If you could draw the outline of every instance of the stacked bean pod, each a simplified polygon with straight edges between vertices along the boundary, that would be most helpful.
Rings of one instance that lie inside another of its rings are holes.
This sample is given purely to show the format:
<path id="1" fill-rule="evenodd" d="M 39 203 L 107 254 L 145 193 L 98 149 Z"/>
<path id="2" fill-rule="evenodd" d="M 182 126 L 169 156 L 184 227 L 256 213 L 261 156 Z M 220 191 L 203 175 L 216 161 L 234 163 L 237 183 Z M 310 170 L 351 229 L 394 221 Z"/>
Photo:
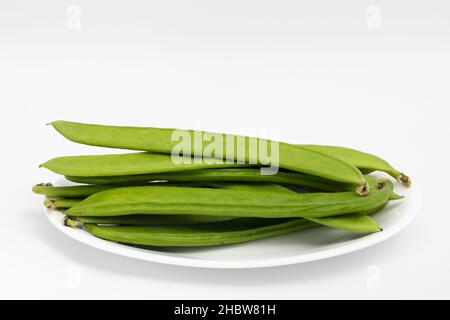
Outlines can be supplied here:
<path id="1" fill-rule="evenodd" d="M 279 171 L 275 174 L 269 175 L 261 174 L 262 163 L 248 164 L 249 152 L 248 147 L 240 160 L 239 155 L 222 150 L 220 160 L 224 159 L 237 161 L 207 161 L 194 152 L 191 156 L 197 158 L 189 163 L 174 163 L 171 154 L 176 144 L 172 137 L 173 129 L 109 126 L 85 124 L 63 121 L 57 121 L 50 124 L 68 140 L 88 145 L 140 151 L 133 153 L 60 157 L 49 160 L 40 166 L 63 176 L 68 180 L 77 184 L 72 186 L 34 185 L 33 192 L 47 196 L 44 203 L 46 207 L 63 211 L 65 215 L 65 224 L 70 227 L 79 227 L 100 238 L 127 244 L 149 246 L 208 246 L 242 242 L 275 236 L 320 226 L 365 233 L 381 231 L 381 227 L 370 215 L 382 209 L 391 200 L 402 199 L 393 190 L 393 182 L 388 178 L 378 179 L 369 174 L 375 171 L 383 171 L 408 187 L 412 181 L 384 160 L 374 155 L 343 147 L 278 143 L 279 159 Z M 194 138 L 195 131 L 185 131 Z M 239 136 L 245 141 L 252 138 Z M 239 138 L 227 134 L 226 138 Z"/>

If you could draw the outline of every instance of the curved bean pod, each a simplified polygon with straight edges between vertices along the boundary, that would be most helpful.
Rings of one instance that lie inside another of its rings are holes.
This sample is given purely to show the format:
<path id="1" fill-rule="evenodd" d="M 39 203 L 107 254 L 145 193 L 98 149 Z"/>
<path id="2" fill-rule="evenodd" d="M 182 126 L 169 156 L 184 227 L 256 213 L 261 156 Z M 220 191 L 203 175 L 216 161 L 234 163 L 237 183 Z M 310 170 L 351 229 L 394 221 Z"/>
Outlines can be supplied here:
<path id="1" fill-rule="evenodd" d="M 291 193 L 277 193 L 263 190 L 259 187 L 250 188 L 246 190 L 230 188 L 217 189 L 209 188 L 190 188 L 157 186 L 147 187 L 130 187 L 111 189 L 94 194 L 68 210 L 66 214 L 76 216 L 109 216 L 135 214 L 188 214 L 272 218 L 317 217 L 332 216 L 372 210 L 386 203 L 393 189 L 391 181 L 384 181 L 379 189 L 375 189 L 365 197 L 359 197 L 352 192 L 322 193 L 301 194 Z"/>
<path id="2" fill-rule="evenodd" d="M 142 226 L 157 226 L 180 225 L 188 225 L 210 223 L 227 221 L 237 219 L 233 217 L 207 216 L 193 215 L 129 215 L 125 216 L 101 217 L 67 216 L 66 225 L 73 226 L 75 222 L 84 223 L 110 225 L 118 225 L 125 226 L 129 225 Z"/>
<path id="3" fill-rule="evenodd" d="M 53 198 L 85 198 L 93 194 L 116 187 L 120 186 L 114 185 L 94 185 L 72 186 L 56 186 L 45 184 L 38 184 L 32 187 L 32 191 L 37 194 L 45 195 L 46 197 Z"/>
<path id="4" fill-rule="evenodd" d="M 158 186 L 162 185 L 170 187 L 170 186 L 189 187 L 218 187 L 218 183 L 206 182 L 177 182 L 159 181 L 161 182 L 137 183 L 108 184 L 98 185 L 87 185 L 65 186 L 55 186 L 47 184 L 38 184 L 32 187 L 32 191 L 37 194 L 41 194 L 51 198 L 67 198 L 82 199 L 99 192 L 115 188 L 130 186 Z"/>
<path id="5" fill-rule="evenodd" d="M 367 215 L 379 211 L 387 205 L 388 201 L 387 201 L 379 207 L 374 209 L 359 213 L 335 216 L 316 218 L 304 218 L 310 221 L 317 223 L 321 225 L 336 229 L 346 230 L 347 231 L 363 233 L 380 231 L 382 230 L 378 223 L 372 218 Z M 271 189 L 274 192 L 294 192 L 287 188 L 281 186 L 275 185 L 269 185 L 265 188 L 269 190 Z M 378 186 L 373 186 L 373 190 Z"/>
<path id="6" fill-rule="evenodd" d="M 145 152 L 137 153 L 115 154 L 101 155 L 70 156 L 54 158 L 40 165 L 40 166 L 58 174 L 69 176 L 95 177 L 100 176 L 115 176 L 134 175 L 154 173 L 175 172 L 207 168 L 214 168 L 244 166 L 235 164 L 210 164 L 204 162 L 200 164 L 193 163 L 189 164 L 177 164 L 173 162 L 170 155 Z"/>
<path id="7" fill-rule="evenodd" d="M 312 218 L 307 219 L 311 221 L 331 228 L 344 230 L 354 232 L 364 233 L 382 231 L 382 229 L 378 223 L 374 219 L 369 216 L 365 214 L 351 214 L 342 216 L 334 217 Z"/>
<path id="8" fill-rule="evenodd" d="M 317 224 L 300 219 L 296 219 L 288 221 L 289 222 L 264 219 L 257 222 L 253 220 L 238 219 L 233 221 L 187 226 L 155 227 L 149 226 L 145 227 L 127 226 L 98 226 L 94 224 L 85 224 L 85 229 L 92 234 L 100 238 L 121 243 L 150 246 L 206 246 L 221 245 L 244 242 L 282 235 L 318 226 Z"/>
<path id="9" fill-rule="evenodd" d="M 375 155 L 349 148 L 336 146 L 314 145 L 308 145 L 302 144 L 298 146 L 332 156 L 353 164 L 357 167 L 364 173 L 369 173 L 375 171 L 381 171 L 385 172 L 406 186 L 410 186 L 412 182 L 408 176 L 400 172 L 392 166 L 385 160 Z"/>
<path id="10" fill-rule="evenodd" d="M 146 151 L 170 154 L 178 143 L 172 140 L 172 134 L 175 129 L 113 126 L 96 125 L 62 121 L 56 121 L 50 124 L 65 137 L 72 141 L 89 145 L 125 149 Z M 351 164 L 336 158 L 308 149 L 285 143 L 278 143 L 279 155 L 279 167 L 344 183 L 352 184 L 359 195 L 364 195 L 368 193 L 368 187 L 361 172 Z M 228 154 L 225 145 L 222 152 L 224 158 L 249 162 L 249 143 L 250 137 L 241 137 L 245 143 L 245 155 L 238 159 L 238 153 Z M 233 135 L 222 135 L 223 140 L 237 140 L 239 136 Z M 194 131 L 186 129 L 185 133 L 191 137 L 191 141 L 194 141 Z M 62 173 L 66 175 L 81 176 L 90 176 L 90 174 L 76 173 Z M 256 143 L 264 141 L 269 148 L 272 141 L 255 138 Z M 106 175 L 118 175 L 109 173 L 110 174 L 97 174 L 97 176 Z M 258 165 L 265 165 L 258 158 Z M 196 156 L 203 156 L 197 152 Z M 137 174 L 151 172 L 138 172 Z M 212 133 L 205 134 L 216 135 Z"/>
<path id="11" fill-rule="evenodd" d="M 253 182 L 270 183 L 287 184 L 299 186 L 309 187 L 321 190 L 332 191 L 353 190 L 354 186 L 350 184 L 340 183 L 322 178 L 295 172 L 282 170 L 273 175 L 261 175 L 260 169 L 254 168 L 223 168 L 221 169 L 206 169 L 177 172 L 137 175 L 106 177 L 80 177 L 66 176 L 67 179 L 73 182 L 92 184 L 121 184 L 142 183 L 150 181 L 160 181 L 183 182 L 187 181 L 206 182 Z M 374 179 L 376 184 L 376 179 L 372 177 L 364 177 L 372 188 Z"/>
<path id="12" fill-rule="evenodd" d="M 65 218 L 65 224 L 69 226 L 75 226 L 79 223 L 92 223 L 97 224 L 120 225 L 185 225 L 216 222 L 231 220 L 237 218 L 230 217 L 189 215 L 127 215 L 123 216 L 103 217 L 86 217 L 82 216 Z M 382 208 L 379 208 L 363 214 L 352 214 L 341 216 L 318 218 L 309 218 L 309 220 L 322 225 L 334 228 L 355 232 L 371 232 L 380 230 L 379 226 L 373 219 L 362 217 L 378 210 Z M 82 200 L 60 199 L 45 199 L 45 206 L 52 209 L 68 209 Z M 262 190 L 273 192 L 293 193 L 293 191 L 285 187 L 278 185 L 265 184 L 258 187 Z M 232 185 L 228 187 L 237 190 L 246 190 L 256 187 L 253 185 Z M 69 188 L 67 187 L 53 187 L 45 186 L 48 188 Z M 61 195 L 60 191 L 57 195 Z M 85 186 L 78 186 L 82 188 Z"/>
<path id="13" fill-rule="evenodd" d="M 67 217 L 65 224 L 69 226 L 75 226 L 79 223 L 91 223 L 98 224 L 121 225 L 185 225 L 216 222 L 238 219 L 234 217 L 206 216 L 198 215 L 126 215 L 124 216 L 89 217 L 81 216 L 75 216 Z M 315 218 L 307 218 L 311 221 L 328 227 L 355 232 L 368 232 L 381 231 L 378 225 L 372 218 L 364 218 L 363 216 L 380 210 L 384 206 L 364 213 L 352 214 L 331 217 Z M 82 200 L 62 199 L 46 199 L 45 203 L 48 208 L 57 209 L 68 209 Z M 264 185 L 259 187 L 266 191 L 288 193 L 294 192 L 289 189 L 278 185 Z M 230 187 L 236 190 L 246 190 L 255 186 L 247 185 L 234 185 Z M 257 220 L 261 218 L 253 218 Z"/>

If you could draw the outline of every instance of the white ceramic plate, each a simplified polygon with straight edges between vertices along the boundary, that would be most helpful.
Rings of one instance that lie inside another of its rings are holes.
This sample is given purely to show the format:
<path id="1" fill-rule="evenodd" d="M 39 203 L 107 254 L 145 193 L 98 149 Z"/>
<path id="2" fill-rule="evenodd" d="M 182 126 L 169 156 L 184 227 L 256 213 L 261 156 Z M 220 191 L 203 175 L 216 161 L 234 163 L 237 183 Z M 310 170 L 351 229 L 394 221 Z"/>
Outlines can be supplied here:
<path id="1" fill-rule="evenodd" d="M 395 201 L 374 216 L 383 228 L 383 231 L 366 235 L 357 234 L 323 227 L 298 232 L 291 234 L 239 244 L 214 247 L 179 249 L 161 249 L 155 250 L 143 249 L 119 244 L 94 237 L 82 229 L 65 227 L 62 223 L 62 214 L 53 210 L 45 210 L 46 215 L 51 223 L 60 231 L 72 238 L 87 245 L 112 253 L 142 260 L 184 266 L 210 268 L 254 268 L 286 265 L 323 259 L 340 255 L 368 247 L 386 240 L 399 232 L 411 222 L 419 208 L 420 197 L 416 188 L 408 188 L 397 187 L 399 192 L 407 197 L 403 200 Z"/>

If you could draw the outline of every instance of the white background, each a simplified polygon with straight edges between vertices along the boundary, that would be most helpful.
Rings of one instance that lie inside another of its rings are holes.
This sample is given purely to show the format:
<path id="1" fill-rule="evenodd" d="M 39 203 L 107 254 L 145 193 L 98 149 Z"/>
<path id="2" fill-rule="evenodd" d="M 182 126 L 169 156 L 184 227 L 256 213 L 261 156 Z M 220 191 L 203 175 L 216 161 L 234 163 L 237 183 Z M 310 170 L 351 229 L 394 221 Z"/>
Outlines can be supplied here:
<path id="1" fill-rule="evenodd" d="M 412 1 L 324 1 L 94 1 L 17 1 L 0 1 L 0 56 L 1 168 L 0 287 L 0 298 L 252 298 L 450 298 L 450 253 L 449 171 L 450 2 L 444 0 Z M 57 232 L 44 217 L 41 205 L 43 199 L 31 193 L 31 185 L 43 181 L 54 181 L 56 177 L 37 165 L 58 155 L 99 153 L 105 151 L 67 142 L 44 123 L 58 119 L 99 123 L 191 128 L 240 133 L 253 129 L 257 132 L 276 131 L 281 139 L 289 142 L 335 144 L 359 148 L 381 155 L 412 176 L 422 195 L 421 213 L 408 228 L 389 241 L 362 251 L 322 261 L 285 267 L 254 270 L 213 270 L 185 268 L 148 263 L 108 254 L 78 243 Z M 77 7 L 82 11 L 78 25 Z M 375 275 L 378 285 L 371 285 Z"/>

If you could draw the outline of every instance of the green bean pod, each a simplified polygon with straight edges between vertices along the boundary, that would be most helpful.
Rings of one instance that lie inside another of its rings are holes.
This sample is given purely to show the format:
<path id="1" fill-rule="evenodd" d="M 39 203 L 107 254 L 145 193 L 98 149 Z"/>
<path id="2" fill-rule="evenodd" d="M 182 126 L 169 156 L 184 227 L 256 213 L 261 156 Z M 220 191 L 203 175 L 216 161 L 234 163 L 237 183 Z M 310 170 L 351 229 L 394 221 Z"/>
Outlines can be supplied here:
<path id="1" fill-rule="evenodd" d="M 382 230 L 378 223 L 372 218 L 368 216 L 368 215 L 378 211 L 385 207 L 388 203 L 387 201 L 379 207 L 374 209 L 359 213 L 335 216 L 315 218 L 304 218 L 321 225 L 336 229 L 344 230 L 353 232 L 364 233 L 380 231 Z M 277 185 L 269 185 L 265 188 L 269 190 L 271 189 L 274 192 L 295 192 L 287 188 Z M 377 186 L 373 186 L 372 190 L 374 190 Z M 389 199 L 392 197 L 390 195 Z"/>
<path id="2" fill-rule="evenodd" d="M 66 225 L 73 226 L 79 223 L 87 223 L 121 225 L 176 225 L 206 223 L 230 220 L 232 217 L 209 216 L 193 215 L 127 215 L 123 216 L 103 217 L 86 217 L 82 216 L 76 217 L 69 217 L 66 220 Z M 341 216 L 318 218 L 310 218 L 309 220 L 325 226 L 355 232 L 371 232 L 380 230 L 379 225 L 373 219 L 362 217 L 382 208 L 377 209 L 361 214 L 353 214 Z M 60 197 L 66 195 L 75 197 L 87 194 L 91 191 L 97 191 L 89 186 L 63 187 L 56 187 L 39 184 L 40 190 L 44 193 Z M 44 203 L 47 208 L 56 209 L 68 209 L 81 201 L 81 200 L 58 198 L 56 199 L 46 199 Z M 293 192 L 289 189 L 278 185 L 263 185 L 259 187 L 274 192 Z M 234 185 L 233 188 L 243 190 L 256 187 L 247 185 Z M 50 191 L 44 192 L 46 190 Z"/>
<path id="3" fill-rule="evenodd" d="M 160 182 L 138 183 L 132 183 L 134 182 L 127 183 L 103 185 L 87 185 L 65 186 L 54 186 L 50 184 L 38 184 L 32 187 L 32 191 L 37 194 L 42 194 L 49 198 L 67 198 L 82 199 L 99 192 L 115 188 L 130 186 L 152 186 L 161 185 L 168 186 L 191 187 L 217 187 L 217 183 L 203 181 L 205 182 L 178 182 L 158 181 Z"/>
<path id="4" fill-rule="evenodd" d="M 91 223 L 98 224 L 121 225 L 177 225 L 207 223 L 230 220 L 235 218 L 230 217 L 189 215 L 128 215 L 124 216 L 102 217 L 87 217 L 83 216 L 73 217 L 68 217 L 65 221 L 66 225 L 70 226 L 74 226 L 78 223 Z M 380 231 L 380 227 L 373 219 L 364 217 L 381 209 L 385 204 L 379 208 L 365 212 L 340 216 L 317 218 L 309 218 L 309 220 L 328 227 L 355 232 L 369 232 Z M 68 209 L 82 200 L 59 199 L 47 199 L 45 203 L 47 207 L 55 209 Z M 265 184 L 258 187 L 261 189 L 271 192 L 292 193 L 295 192 L 283 186 L 272 184 Z M 228 186 L 236 190 L 250 190 L 256 186 L 243 184 L 241 185 L 234 185 Z M 220 186 L 225 188 L 225 185 Z"/>
<path id="5" fill-rule="evenodd" d="M 179 142 L 171 139 L 175 129 L 170 129 L 135 127 L 127 127 L 96 125 L 62 121 L 56 121 L 50 124 L 65 137 L 72 141 L 89 145 L 134 150 L 171 154 Z M 276 144 L 278 148 L 279 160 L 277 165 L 282 168 L 321 177 L 339 182 L 352 184 L 358 195 L 366 195 L 369 190 L 366 182 L 360 171 L 352 164 L 316 151 L 281 142 Z M 243 140 L 245 151 L 242 155 L 238 152 L 236 144 L 232 153 L 224 145 L 221 154 L 221 158 L 241 162 L 250 163 L 251 157 L 249 143 L 251 139 L 258 145 L 265 143 L 269 150 L 274 142 L 268 140 L 232 135 L 219 134 L 204 132 L 195 132 L 191 130 L 183 130 L 189 136 L 190 141 L 194 141 L 196 136 L 215 136 L 220 135 L 224 141 Z M 95 174 L 91 170 L 71 171 L 70 167 L 64 166 L 63 170 L 59 170 L 56 159 L 42 165 L 58 173 L 70 176 L 97 176 L 120 175 L 160 172 L 161 168 L 155 169 L 147 167 L 145 172 L 123 173 L 118 172 L 116 168 L 104 167 L 101 174 Z M 191 148 L 192 155 L 203 157 L 203 151 Z M 257 158 L 254 164 L 267 165 L 261 159 Z M 121 166 L 122 170 L 129 171 L 129 165 Z M 178 165 L 171 163 L 175 166 L 185 167 L 185 165 Z M 162 166 L 167 170 L 168 166 Z"/>
<path id="6" fill-rule="evenodd" d="M 88 216 L 67 216 L 65 220 L 65 225 L 73 227 L 80 223 L 89 223 L 105 225 L 136 225 L 144 226 L 187 225 L 226 221 L 240 218 L 232 217 L 213 216 L 201 215 L 158 215 L 134 215 L 94 217 Z M 355 232 L 373 232 L 382 230 L 373 219 L 362 217 L 382 209 L 378 208 L 367 212 L 330 217 L 314 218 L 310 218 L 306 219 L 318 224 L 332 228 Z M 53 209 L 68 209 L 80 201 L 69 199 L 54 199 L 52 200 L 46 199 L 46 207 Z M 264 218 L 253 218 L 256 220 Z"/>
<path id="7" fill-rule="evenodd" d="M 104 217 L 86 217 L 80 216 L 71 217 L 67 216 L 65 220 L 65 225 L 72 227 L 82 224 L 112 225 L 125 226 L 163 226 L 200 224 L 227 221 L 242 218 L 211 216 L 189 215 L 130 215 L 126 216 Z M 354 232 L 363 233 L 381 231 L 381 228 L 376 221 L 365 214 L 350 214 L 342 216 L 318 218 L 309 218 L 308 220 L 327 227 Z M 258 220 L 264 218 L 252 218 Z"/>
<path id="8" fill-rule="evenodd" d="M 229 220 L 237 218 L 229 217 L 213 216 L 191 215 L 124 215 L 126 216 L 98 217 L 91 217 L 79 216 L 71 217 L 67 216 L 64 223 L 68 226 L 75 226 L 80 223 L 90 223 L 108 225 L 185 225 L 216 222 Z M 378 210 L 382 208 L 378 208 L 361 214 L 352 214 L 341 216 L 318 218 L 310 218 L 309 220 L 325 226 L 355 232 L 372 232 L 381 230 L 378 224 L 370 218 L 362 217 Z M 68 209 L 82 200 L 58 198 L 60 199 L 46 199 L 45 204 L 48 208 L 57 209 Z M 262 190 L 273 192 L 292 193 L 293 191 L 283 186 L 272 184 L 257 185 Z M 246 190 L 254 188 L 256 185 L 232 185 L 228 187 L 237 190 Z M 253 218 L 257 220 L 261 218 Z M 227 187 L 224 185 L 220 187 Z"/>
<path id="9" fill-rule="evenodd" d="M 317 224 L 300 219 L 289 220 L 289 221 L 273 219 L 263 219 L 256 222 L 252 219 L 245 221 L 247 219 L 237 219 L 237 220 L 215 223 L 186 226 L 172 226 L 168 227 L 144 226 L 100 226 L 93 224 L 84 224 L 86 230 L 95 236 L 107 240 L 128 244 L 148 246 L 174 246 L 185 247 L 221 245 L 245 242 L 260 239 L 282 235 L 318 226 Z"/>
<path id="10" fill-rule="evenodd" d="M 45 195 L 46 197 L 53 198 L 85 198 L 93 194 L 116 187 L 120 187 L 122 185 L 94 185 L 72 186 L 54 186 L 50 184 L 38 184 L 32 187 L 32 191 L 37 194 Z"/>
<path id="11" fill-rule="evenodd" d="M 304 174 L 291 171 L 281 170 L 272 175 L 261 175 L 260 169 L 256 168 L 223 168 L 221 169 L 206 169 L 177 172 L 151 174 L 122 176 L 84 177 L 65 176 L 70 181 L 79 183 L 96 184 L 124 184 L 143 183 L 152 181 L 189 182 L 187 181 L 204 182 L 249 182 L 287 184 L 314 188 L 319 190 L 334 191 L 353 190 L 354 186 L 350 184 L 341 183 L 314 176 Z M 376 179 L 372 177 L 368 176 L 364 178 L 372 188 L 374 180 L 376 186 Z"/>
<path id="12" fill-rule="evenodd" d="M 79 216 L 110 216 L 134 214 L 189 214 L 243 217 L 278 218 L 313 217 L 322 217 L 340 215 L 371 210 L 376 208 L 386 203 L 393 189 L 392 183 L 386 180 L 380 183 L 380 188 L 374 190 L 365 197 L 359 197 L 352 192 L 320 193 L 303 194 L 299 193 L 276 193 L 256 187 L 246 189 L 229 187 L 225 188 L 190 188 L 157 186 L 147 187 L 130 187 L 111 189 L 94 194 L 66 211 L 68 215 Z"/>
<path id="13" fill-rule="evenodd" d="M 161 185 L 159 184 L 178 186 L 205 187 L 212 186 L 209 184 L 223 184 L 224 182 L 241 183 L 269 183 L 284 184 L 315 189 L 323 191 L 349 191 L 353 190 L 353 186 L 348 184 L 339 183 L 321 178 L 289 171 L 281 171 L 274 175 L 261 175 L 259 169 L 251 168 L 226 168 L 222 169 L 209 169 L 195 170 L 183 172 L 160 174 L 102 177 L 75 177 L 69 176 L 65 178 L 73 182 L 92 184 L 100 184 L 97 186 L 83 185 L 79 186 L 59 187 L 47 186 L 40 184 L 33 187 L 33 191 L 39 194 L 43 194 L 49 197 L 80 198 L 86 197 L 100 191 L 123 186 L 144 185 L 149 182 L 152 185 Z M 377 187 L 377 178 L 367 175 L 364 177 L 371 189 Z M 392 200 L 404 198 L 392 192 L 390 199 Z"/>
<path id="14" fill-rule="evenodd" d="M 365 214 L 352 214 L 348 215 L 334 217 L 308 218 L 309 221 L 315 222 L 321 225 L 336 229 L 344 230 L 353 232 L 362 233 L 366 233 L 373 232 L 382 231 L 382 229 L 378 223 L 371 217 Z"/>
<path id="15" fill-rule="evenodd" d="M 159 226 L 182 225 L 186 225 L 201 224 L 227 221 L 236 219 L 238 218 L 230 217 L 191 215 L 128 215 L 124 216 L 102 217 L 69 216 L 68 215 L 65 223 L 69 226 L 73 226 L 77 223 L 90 224 L 110 225 L 133 226 Z"/>
<path id="16" fill-rule="evenodd" d="M 303 144 L 298 146 L 335 157 L 352 164 L 358 168 L 364 173 L 370 173 L 374 171 L 381 171 L 385 172 L 406 186 L 410 186 L 412 181 L 408 176 L 400 172 L 391 165 L 385 160 L 375 155 L 349 148 L 336 146 L 314 145 L 307 145 Z"/>
<path id="17" fill-rule="evenodd" d="M 157 154 L 146 152 L 141 152 L 137 153 L 115 154 L 99 155 L 69 156 L 53 158 L 39 166 L 50 170 L 55 173 L 67 176 L 74 176 L 91 177 L 104 176 L 108 177 L 157 173 L 175 172 L 208 168 L 236 167 L 241 167 L 245 165 L 229 164 L 224 163 L 216 164 L 203 162 L 198 164 L 197 163 L 185 164 L 177 164 L 173 162 L 171 156 L 166 154 Z"/>

